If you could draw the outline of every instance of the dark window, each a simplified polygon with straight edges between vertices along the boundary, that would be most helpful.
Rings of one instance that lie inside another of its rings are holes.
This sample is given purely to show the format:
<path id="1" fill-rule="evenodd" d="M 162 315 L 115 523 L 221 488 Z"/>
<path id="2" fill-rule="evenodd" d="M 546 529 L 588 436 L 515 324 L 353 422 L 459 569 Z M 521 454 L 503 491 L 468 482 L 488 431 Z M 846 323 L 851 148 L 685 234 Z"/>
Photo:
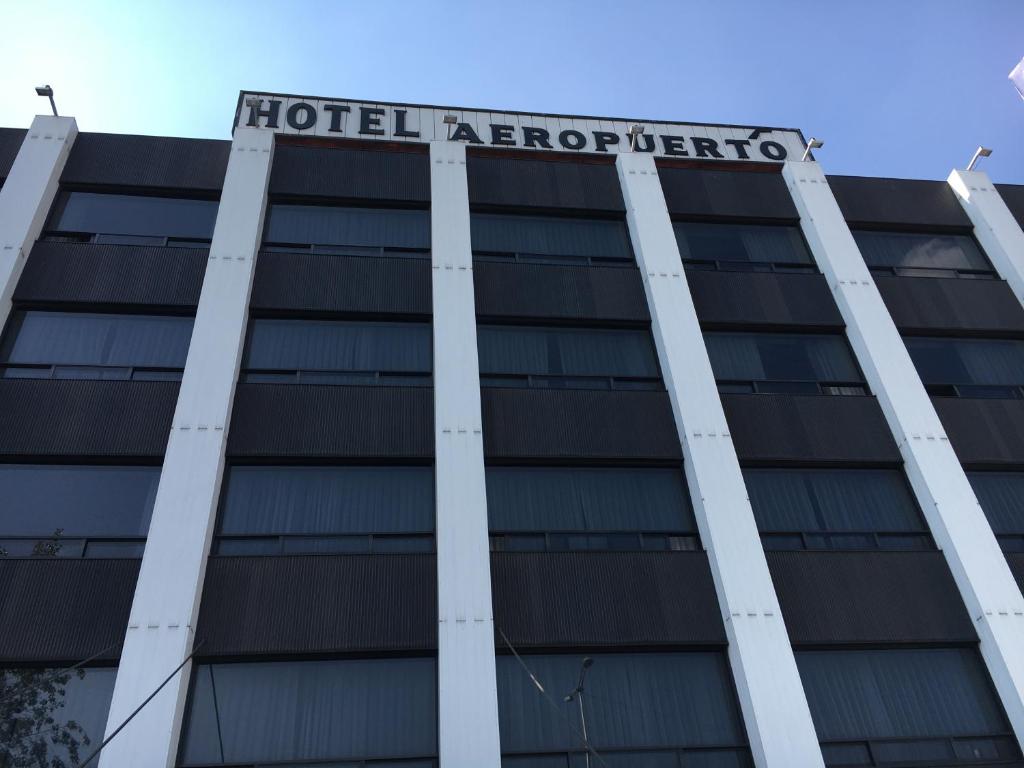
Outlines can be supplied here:
<path id="1" fill-rule="evenodd" d="M 643 751 L 628 755 L 629 750 L 664 750 L 668 764 L 706 766 L 751 766 L 739 710 L 725 656 L 716 652 L 686 652 L 680 653 L 592 654 L 593 663 L 587 672 L 583 701 L 589 742 L 611 766 L 662 766 L 666 762 L 648 762 Z M 512 760 L 510 756 L 534 753 L 559 753 L 564 767 L 568 753 L 583 754 L 578 700 L 566 702 L 562 699 L 577 687 L 581 668 L 581 655 L 528 655 L 519 660 L 511 655 L 497 656 L 497 684 L 503 765 L 543 766 L 554 763 Z M 720 747 L 719 762 L 703 762 L 701 748 Z M 531 673 L 548 693 L 554 704 L 536 688 Z"/>
<path id="2" fill-rule="evenodd" d="M 430 212 L 422 210 L 319 206 L 274 203 L 269 207 L 264 244 L 287 246 L 312 246 L 314 250 L 358 255 L 383 253 L 426 252 L 431 247 Z"/>
<path id="3" fill-rule="evenodd" d="M 681 257 L 684 263 L 694 266 L 727 270 L 758 271 L 817 272 L 816 268 L 798 227 L 794 226 L 676 222 L 673 226 Z"/>
<path id="4" fill-rule="evenodd" d="M 250 322 L 244 365 L 248 382 L 295 382 L 317 384 L 429 384 L 432 367 L 432 328 L 425 323 L 365 322 L 269 319 L 254 319 Z"/>
<path id="5" fill-rule="evenodd" d="M 853 755 L 874 755 L 855 765 L 973 765 L 983 761 L 1020 758 L 1020 753 L 982 663 L 974 650 L 959 648 L 838 651 L 797 651 L 796 658 L 816 729 L 828 765 L 848 765 Z"/>
<path id="6" fill-rule="evenodd" d="M 905 337 L 905 344 L 919 374 L 930 395 L 945 396 L 1018 399 L 1024 395 L 1024 341 L 1014 340 L 928 338 L 923 337 Z"/>
<path id="7" fill-rule="evenodd" d="M 196 666 L 190 714 L 184 731 L 181 766 L 292 763 L 303 761 L 417 758 L 428 760 L 437 755 L 436 662 L 430 658 L 380 659 L 213 664 Z"/>
<path id="8" fill-rule="evenodd" d="M 767 549 L 924 549 L 932 547 L 932 541 L 905 479 L 900 471 L 879 469 L 746 469 L 743 474 L 757 524 Z"/>
<path id="9" fill-rule="evenodd" d="M 428 551 L 432 549 L 434 524 L 434 488 L 432 467 L 313 466 L 301 467 L 236 466 L 229 469 L 221 510 L 217 548 L 218 554 L 289 554 L 303 552 L 361 552 Z"/>
<path id="10" fill-rule="evenodd" d="M 0 360 L 6 378 L 169 379 L 179 379 L 185 365 L 194 318 L 173 316 L 26 311 L 14 313 L 0 350 Z"/>
<path id="11" fill-rule="evenodd" d="M 62 192 L 50 220 L 48 233 L 52 235 L 80 235 L 82 239 L 104 242 L 139 244 L 174 244 L 182 241 L 186 244 L 197 241 L 209 242 L 212 238 L 218 207 L 218 201 L 180 198 L 81 192 Z"/>
<path id="12" fill-rule="evenodd" d="M 844 338 L 835 335 L 708 332 L 704 334 L 708 355 L 721 392 L 748 392 L 845 395 L 866 393 L 862 376 Z"/>
<path id="13" fill-rule="evenodd" d="M 504 550 L 582 550 L 697 549 L 697 530 L 684 476 L 681 470 L 668 468 L 567 468 L 545 467 L 487 467 L 486 474 L 488 513 L 492 548 Z"/>
<path id="14" fill-rule="evenodd" d="M 591 263 L 633 261 L 628 230 L 624 221 L 559 217 L 472 213 L 471 218 L 471 237 L 473 254 L 479 256 L 550 262 Z"/>
<path id="15" fill-rule="evenodd" d="M 660 373 L 653 343 L 648 330 L 612 330 L 502 326 L 479 326 L 478 331 L 479 362 L 482 383 L 489 386 L 652 389 L 660 387 Z"/>
<path id="16" fill-rule="evenodd" d="M 967 473 L 973 489 L 994 533 L 1004 551 L 1013 552 L 1024 552 L 1024 472 L 994 472 L 985 471 Z"/>
<path id="17" fill-rule="evenodd" d="M 39 668 L 0 669 L 0 697 L 6 717 L 0 721 L 0 764 L 7 766 L 76 766 L 103 741 L 117 668 L 80 668 L 73 671 Z"/>
<path id="18" fill-rule="evenodd" d="M 7 556 L 110 557 L 115 556 L 140 557 L 148 530 L 160 475 L 159 467 L 136 467 L 5 464 L 0 466 L 0 548 Z"/>
<path id="19" fill-rule="evenodd" d="M 946 235 L 867 231 L 853 231 L 859 249 L 868 267 L 876 271 L 915 276 L 964 277 L 995 276 L 992 267 L 972 237 L 968 235 Z"/>

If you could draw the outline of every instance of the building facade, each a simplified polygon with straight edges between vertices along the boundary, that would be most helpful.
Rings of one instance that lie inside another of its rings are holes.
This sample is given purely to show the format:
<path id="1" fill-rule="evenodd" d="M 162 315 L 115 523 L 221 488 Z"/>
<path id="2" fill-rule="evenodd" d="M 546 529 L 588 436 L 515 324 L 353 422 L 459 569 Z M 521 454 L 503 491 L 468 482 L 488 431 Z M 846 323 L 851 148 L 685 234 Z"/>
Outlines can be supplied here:
<path id="1" fill-rule="evenodd" d="M 826 176 L 797 130 L 506 113 L 243 92 L 230 142 L 78 132 L 74 118 L 37 117 L 28 130 L 0 129 L 0 711 L 0 765 L 349 768 L 719 768 L 817 766 L 1024 766 L 1024 185 L 993 185 L 983 172 L 953 171 L 945 182 Z"/>

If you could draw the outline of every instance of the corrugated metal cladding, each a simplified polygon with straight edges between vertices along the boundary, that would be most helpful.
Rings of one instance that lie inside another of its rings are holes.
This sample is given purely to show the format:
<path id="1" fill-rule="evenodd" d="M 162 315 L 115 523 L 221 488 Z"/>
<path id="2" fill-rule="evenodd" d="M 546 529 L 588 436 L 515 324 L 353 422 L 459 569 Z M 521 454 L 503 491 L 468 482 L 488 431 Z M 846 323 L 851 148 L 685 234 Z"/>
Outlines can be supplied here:
<path id="1" fill-rule="evenodd" d="M 1010 569 L 1014 576 L 1020 588 L 1024 591 L 1024 553 L 1007 553 L 1006 556 Z"/>
<path id="2" fill-rule="evenodd" d="M 106 650 L 99 658 L 115 661 L 119 656 L 129 617 L 140 561 L 125 559 L 0 559 L 0 662 L 77 662 Z"/>
<path id="3" fill-rule="evenodd" d="M 430 203 L 430 177 L 429 156 L 422 152 L 294 146 L 279 143 L 275 150 L 269 193 L 278 196 L 316 196 L 340 199 L 358 199 Z"/>
<path id="4" fill-rule="evenodd" d="M 196 638 L 204 641 L 202 656 L 366 651 L 371 650 L 425 650 L 437 648 L 436 556 L 423 554 L 377 555 L 254 557 L 213 557 L 209 560 Z"/>
<path id="5" fill-rule="evenodd" d="M 659 164 L 659 175 L 669 212 L 673 216 L 706 218 L 710 217 L 733 218 L 772 219 L 796 222 L 799 217 L 791 196 L 780 173 L 667 167 Z"/>
<path id="6" fill-rule="evenodd" d="M 786 274 L 687 270 L 686 277 L 699 319 L 705 326 L 748 326 L 752 325 L 793 326 L 840 329 L 845 326 L 824 276 L 815 274 Z"/>
<path id="7" fill-rule="evenodd" d="M 162 457 L 168 439 L 179 387 L 177 382 L 97 381 L 80 380 L 0 380 L 0 456 Z"/>
<path id="8" fill-rule="evenodd" d="M 40 241 L 34 245 L 14 294 L 15 302 L 50 302 L 110 305 L 155 305 L 167 307 L 196 308 L 208 258 L 208 250 L 204 249 L 51 242 Z"/>
<path id="9" fill-rule="evenodd" d="M 191 139 L 93 133 L 80 133 L 75 141 L 61 178 L 61 184 L 128 186 L 158 189 L 219 192 L 222 186 L 231 145 L 229 141 Z"/>
<path id="10" fill-rule="evenodd" d="M 1019 225 L 1024 229 L 1024 185 L 997 184 L 996 187 L 1004 202 L 1016 219 Z"/>
<path id="11" fill-rule="evenodd" d="M 795 644 L 846 644 L 944 642 L 977 642 L 977 636 L 942 553 L 936 552 L 767 552 L 766 556 L 791 641 Z"/>
<path id="12" fill-rule="evenodd" d="M 477 316 L 511 318 L 542 318 L 619 321 L 648 323 L 650 319 L 640 273 L 636 267 L 542 265 L 538 264 L 493 262 L 476 259 L 474 263 L 474 284 Z"/>
<path id="13" fill-rule="evenodd" d="M 404 314 L 430 316 L 432 310 L 431 281 L 431 264 L 429 259 L 366 257 L 269 252 L 261 252 L 258 257 L 250 307 L 260 310 L 297 310 L 301 311 Z"/>
<path id="14" fill-rule="evenodd" d="M 434 456 L 433 415 L 433 389 L 429 387 L 377 387 L 254 384 L 241 384 L 237 387 L 228 442 L 228 454 L 237 457 L 275 457 L 428 458 Z"/>
<path id="15" fill-rule="evenodd" d="M 667 392 L 628 391 L 494 389 L 485 387 L 481 392 L 485 455 L 492 458 L 551 459 L 681 459 L 681 449 Z"/>
<path id="16" fill-rule="evenodd" d="M 782 395 L 760 394 L 724 394 L 721 399 L 737 452 L 741 460 L 753 462 L 857 462 L 898 464 L 902 459 L 875 397 L 851 396 Z"/>
<path id="17" fill-rule="evenodd" d="M 726 638 L 706 554 L 681 552 L 579 552 L 571 553 L 492 553 L 491 563 L 495 627 L 503 631 L 515 647 L 635 646 L 725 643 Z M 499 633 L 495 638 L 499 651 L 508 649 Z"/>
<path id="18" fill-rule="evenodd" d="M 827 176 L 828 182 L 846 220 L 850 223 L 923 230 L 949 228 L 968 230 L 972 228 L 971 222 L 949 185 L 943 181 L 911 180 L 844 176 Z"/>
<path id="19" fill-rule="evenodd" d="M 471 151 L 467 157 L 467 173 L 470 204 L 480 206 L 500 206 L 616 212 L 624 212 L 625 208 L 615 164 L 546 159 L 529 159 L 473 155 Z"/>
<path id="20" fill-rule="evenodd" d="M 26 129 L 4 128 L 0 128 L 0 180 L 8 176 L 15 159 L 27 133 Z"/>
<path id="21" fill-rule="evenodd" d="M 1016 464 L 1024 465 L 1024 401 L 1009 400 L 933 397 L 932 401 L 948 437 L 961 463 L 968 467 L 977 468 L 985 465 Z"/>
<path id="22" fill-rule="evenodd" d="M 875 275 L 875 281 L 896 326 L 904 332 L 945 330 L 956 331 L 979 331 L 995 333 L 1024 333 L 1024 310 L 1004 280 L 973 280 Z"/>

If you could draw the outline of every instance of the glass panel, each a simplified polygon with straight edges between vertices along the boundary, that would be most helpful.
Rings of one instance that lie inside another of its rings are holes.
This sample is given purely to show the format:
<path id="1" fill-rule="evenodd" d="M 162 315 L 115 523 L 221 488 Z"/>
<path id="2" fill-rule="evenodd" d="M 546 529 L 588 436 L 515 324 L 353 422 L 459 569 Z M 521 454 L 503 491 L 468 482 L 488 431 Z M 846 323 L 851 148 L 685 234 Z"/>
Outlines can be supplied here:
<path id="1" fill-rule="evenodd" d="M 189 317 L 28 311 L 17 314 L 5 337 L 0 356 L 5 364 L 36 364 L 161 367 L 184 369 L 194 320 Z"/>
<path id="2" fill-rule="evenodd" d="M 385 323 L 264 319 L 251 320 L 244 367 L 251 369 L 405 372 L 431 373 L 432 368 L 432 330 L 428 323 Z"/>
<path id="3" fill-rule="evenodd" d="M 486 474 L 489 525 L 492 531 L 531 531 L 562 530 L 696 532 L 696 525 L 683 472 L 679 469 L 635 468 L 487 467 Z"/>
<path id="4" fill-rule="evenodd" d="M 531 254 L 553 256 L 570 256 L 633 259 L 628 231 L 624 221 L 476 213 L 471 213 L 471 235 L 473 251 Z"/>
<path id="5" fill-rule="evenodd" d="M 854 744 L 822 744 L 822 751 L 825 762 L 829 768 L 847 766 L 872 766 L 873 762 L 867 744 L 856 743 Z"/>
<path id="6" fill-rule="evenodd" d="M 926 385 L 970 385 L 1017 386 L 1024 385 L 1024 341 L 981 339 L 952 339 L 913 337 L 905 337 L 905 343 L 919 374 Z"/>
<path id="7" fill-rule="evenodd" d="M 927 531 L 903 474 L 899 470 L 825 469 L 745 469 L 743 475 L 759 531 L 764 532 L 902 532 Z"/>
<path id="8" fill-rule="evenodd" d="M 761 380 L 831 382 L 860 382 L 862 378 L 844 337 L 835 335 L 740 333 L 711 332 L 703 334 L 716 380 L 756 381 Z"/>
<path id="9" fill-rule="evenodd" d="M 280 243 L 423 249 L 430 249 L 430 212 L 423 210 L 413 210 L 281 204 L 272 204 L 269 210 L 265 241 Z"/>
<path id="10" fill-rule="evenodd" d="M 939 235 L 890 232 L 854 231 L 853 235 L 868 267 L 905 268 L 934 268 L 952 270 L 992 270 L 991 266 L 972 238 L 967 235 Z"/>
<path id="11" fill-rule="evenodd" d="M 159 467 L 124 467 L 0 464 L 0 536 L 52 536 L 58 529 L 63 537 L 146 537 L 160 475 Z"/>
<path id="12" fill-rule="evenodd" d="M 695 260 L 759 263 L 800 264 L 812 265 L 813 261 L 798 228 L 794 226 L 773 226 L 738 224 L 720 224 L 677 222 L 673 224 L 681 257 L 684 261 Z"/>
<path id="13" fill-rule="evenodd" d="M 64 673 L 54 669 L 0 669 L 0 699 L 6 716 L 0 724 L 0 763 L 6 766 L 75 766 L 102 742 L 117 668 L 87 668 Z"/>
<path id="14" fill-rule="evenodd" d="M 975 736 L 1006 733 L 1009 729 L 984 667 L 974 650 L 961 648 L 931 648 L 858 651 L 797 651 L 796 657 L 819 738 L 824 741 L 955 736 Z"/>
<path id="15" fill-rule="evenodd" d="M 436 754 L 436 689 L 435 660 L 423 658 L 406 659 L 240 663 L 197 666 L 190 713 L 184 736 L 183 765 L 368 758 L 431 757 Z"/>
<path id="16" fill-rule="evenodd" d="M 968 472 L 968 478 L 993 530 L 998 535 L 1024 535 L 1024 472 Z"/>
<path id="17" fill-rule="evenodd" d="M 654 747 L 715 745 L 724 746 L 745 744 L 744 732 L 725 656 L 715 652 L 685 652 L 681 653 L 592 654 L 593 664 L 587 673 L 584 703 L 588 732 L 596 750 Z M 578 749 L 580 742 L 578 701 L 562 702 L 563 696 L 576 688 L 581 668 L 581 655 L 525 655 L 521 659 L 558 704 L 558 711 L 538 691 L 526 670 L 514 656 L 504 655 L 497 657 L 497 670 L 501 744 L 503 751 L 548 752 Z"/>
<path id="18" fill-rule="evenodd" d="M 950 742 L 945 740 L 927 740 L 919 739 L 914 740 L 887 742 L 876 742 L 872 744 L 872 749 L 877 761 L 883 764 L 912 762 L 910 761 L 945 762 L 951 761 L 955 756 Z"/>
<path id="19" fill-rule="evenodd" d="M 256 534 L 328 534 L 433 532 L 434 526 L 434 481 L 433 467 L 291 467 L 235 466 L 228 470 L 219 531 L 223 535 Z"/>
<path id="20" fill-rule="evenodd" d="M 656 354 L 648 330 L 610 330 L 500 326 L 479 326 L 478 341 L 481 375 L 514 374 L 588 376 L 660 377 Z"/>
<path id="21" fill-rule="evenodd" d="M 185 238 L 205 240 L 212 239 L 218 205 L 217 201 L 164 197 L 76 192 L 63 192 L 50 225 L 50 229 L 56 231 Z"/>

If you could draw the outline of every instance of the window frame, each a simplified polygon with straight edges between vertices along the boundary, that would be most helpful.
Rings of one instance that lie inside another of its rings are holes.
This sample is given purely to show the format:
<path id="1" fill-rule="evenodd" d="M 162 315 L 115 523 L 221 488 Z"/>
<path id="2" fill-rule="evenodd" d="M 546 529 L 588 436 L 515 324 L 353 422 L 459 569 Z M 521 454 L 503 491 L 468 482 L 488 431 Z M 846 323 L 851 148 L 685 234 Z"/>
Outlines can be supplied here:
<path id="1" fill-rule="evenodd" d="M 628 225 L 624 214 L 611 214 L 589 210 L 573 210 L 513 208 L 470 204 L 470 224 L 471 240 L 474 215 L 497 216 L 509 218 L 528 218 L 584 222 L 601 221 L 621 224 L 625 233 L 625 243 L 629 252 L 628 256 L 604 256 L 561 254 L 544 254 L 513 250 L 480 249 L 471 245 L 473 261 L 577 267 L 616 267 L 637 266 Z"/>
<path id="2" fill-rule="evenodd" d="M 677 224 L 688 224 L 736 227 L 760 227 L 793 230 L 799 238 L 808 257 L 807 263 L 793 262 L 757 262 L 715 258 L 700 259 L 684 258 L 680 249 L 680 260 L 685 270 L 692 271 L 712 271 L 730 273 L 770 273 L 783 275 L 798 274 L 822 274 L 798 220 L 734 218 L 719 218 L 695 217 L 677 214 L 670 217 L 678 249 Z"/>
<path id="3" fill-rule="evenodd" d="M 863 261 L 872 274 L 900 277 L 914 277 L 948 279 L 967 279 L 1000 280 L 1001 278 L 988 255 L 977 240 L 973 228 L 966 230 L 959 228 L 951 230 L 944 230 L 932 228 L 916 229 L 895 229 L 891 227 L 878 226 L 870 223 L 851 223 L 849 227 Z M 965 237 L 973 243 L 980 255 L 989 265 L 988 269 L 929 267 L 918 267 L 870 265 L 865 257 L 857 238 L 859 232 L 870 234 L 899 235 L 908 235 L 922 237 Z"/>

